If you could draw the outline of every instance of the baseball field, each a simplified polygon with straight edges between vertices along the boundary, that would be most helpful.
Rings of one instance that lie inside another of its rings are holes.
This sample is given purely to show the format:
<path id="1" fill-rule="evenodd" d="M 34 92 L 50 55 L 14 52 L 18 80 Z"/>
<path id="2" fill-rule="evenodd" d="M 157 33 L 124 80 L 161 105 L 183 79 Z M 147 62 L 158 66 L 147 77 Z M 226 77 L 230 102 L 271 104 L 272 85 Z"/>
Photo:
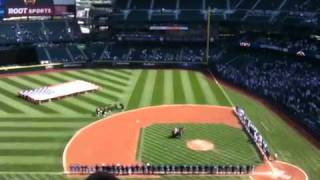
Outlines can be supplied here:
<path id="1" fill-rule="evenodd" d="M 311 180 L 317 180 L 320 176 L 320 150 L 309 142 L 308 140 L 287 124 L 277 115 L 268 109 L 258 101 L 235 90 L 231 89 L 199 72 L 183 70 L 160 70 L 98 69 L 83 69 L 79 70 L 69 70 L 58 72 L 34 73 L 0 77 L 0 179 L 38 180 L 43 179 L 64 179 L 62 157 L 66 144 L 79 129 L 96 121 L 95 112 L 96 107 L 117 102 L 123 103 L 128 111 L 144 107 L 168 104 L 203 104 L 223 106 L 230 106 L 238 105 L 244 108 L 251 119 L 267 141 L 272 152 L 278 154 L 280 160 L 296 165 L 303 169 Z M 40 105 L 34 105 L 17 97 L 17 91 L 24 89 L 28 89 L 65 82 L 66 81 L 80 79 L 97 84 L 102 88 L 98 93 L 90 93 L 75 97 L 70 97 L 62 100 Z M 229 162 L 236 159 L 240 162 L 259 163 L 255 156 L 248 156 L 253 148 L 245 145 L 245 139 L 231 142 L 235 149 L 227 150 L 217 159 L 222 162 Z M 161 179 L 193 179 L 240 180 L 249 179 L 246 177 L 161 177 Z M 157 161 L 155 154 L 147 153 L 152 150 L 153 146 L 147 143 L 145 151 L 140 157 L 142 161 Z M 236 153 L 238 147 L 246 147 L 248 153 L 238 153 L 234 159 L 230 159 L 231 154 Z M 220 137 L 212 137 L 219 148 L 223 147 L 223 141 L 220 145 L 218 140 L 225 135 L 220 133 Z M 161 125 L 156 125 L 152 128 L 158 128 L 161 132 Z M 218 126 L 212 126 L 213 132 Z M 235 130 L 229 130 L 235 133 L 240 133 Z"/>

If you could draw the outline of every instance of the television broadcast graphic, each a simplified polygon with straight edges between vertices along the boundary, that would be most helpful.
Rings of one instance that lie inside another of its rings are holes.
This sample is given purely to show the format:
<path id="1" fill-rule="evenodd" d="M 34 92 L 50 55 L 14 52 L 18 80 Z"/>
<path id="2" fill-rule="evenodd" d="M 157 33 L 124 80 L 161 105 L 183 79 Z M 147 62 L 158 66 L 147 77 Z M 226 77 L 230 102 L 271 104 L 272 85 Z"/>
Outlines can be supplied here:
<path id="1" fill-rule="evenodd" d="M 53 0 L 9 0 L 5 2 L 6 9 L 6 13 L 7 17 L 22 16 L 49 16 L 53 15 L 54 11 L 53 6 Z"/>

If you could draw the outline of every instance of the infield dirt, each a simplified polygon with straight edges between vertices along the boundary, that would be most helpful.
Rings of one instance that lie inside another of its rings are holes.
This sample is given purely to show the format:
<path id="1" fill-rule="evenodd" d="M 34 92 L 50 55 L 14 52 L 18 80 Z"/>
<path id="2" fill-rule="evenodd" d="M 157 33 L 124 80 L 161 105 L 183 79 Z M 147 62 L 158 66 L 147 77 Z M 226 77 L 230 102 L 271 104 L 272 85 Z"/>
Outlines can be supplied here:
<path id="1" fill-rule="evenodd" d="M 224 124 L 237 128 L 243 128 L 233 113 L 232 108 L 228 107 L 201 105 L 165 105 L 163 106 L 147 107 L 113 115 L 109 117 L 95 122 L 79 130 L 68 143 L 63 154 L 63 161 L 64 171 L 68 174 L 68 167 L 73 164 L 97 165 L 98 164 L 125 164 L 130 165 L 140 163 L 136 161 L 136 151 L 138 146 L 140 129 L 158 123 L 201 123 Z M 268 161 L 258 167 L 249 178 L 256 180 L 309 180 L 304 171 L 297 167 L 283 162 L 277 161 L 272 162 Z"/>

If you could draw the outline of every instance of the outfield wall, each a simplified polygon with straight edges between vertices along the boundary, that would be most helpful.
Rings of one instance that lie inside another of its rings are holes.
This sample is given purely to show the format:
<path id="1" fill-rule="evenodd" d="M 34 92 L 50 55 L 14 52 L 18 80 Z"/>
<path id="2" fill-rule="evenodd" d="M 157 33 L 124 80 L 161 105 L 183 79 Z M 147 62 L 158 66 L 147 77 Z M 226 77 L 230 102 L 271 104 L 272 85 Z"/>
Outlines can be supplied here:
<path id="1" fill-rule="evenodd" d="M 4 67 L 0 68 L 0 74 L 8 74 L 12 73 L 27 72 L 34 71 L 47 70 L 61 68 L 64 66 L 61 64 L 47 64 L 45 65 L 39 65 L 21 66 L 12 66 Z"/>

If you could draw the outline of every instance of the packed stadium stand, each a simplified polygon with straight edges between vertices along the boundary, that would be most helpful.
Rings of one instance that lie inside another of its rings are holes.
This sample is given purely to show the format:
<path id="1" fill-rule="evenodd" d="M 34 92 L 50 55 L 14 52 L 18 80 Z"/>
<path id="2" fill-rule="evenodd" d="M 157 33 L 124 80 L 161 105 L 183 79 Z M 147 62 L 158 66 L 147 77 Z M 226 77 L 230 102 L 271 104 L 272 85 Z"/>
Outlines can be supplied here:
<path id="1" fill-rule="evenodd" d="M 319 138 L 319 134 L 320 122 L 318 118 L 317 119 L 320 107 L 320 94 L 318 90 L 320 82 L 319 62 L 305 61 L 289 56 L 285 56 L 270 52 L 266 53 L 247 51 L 230 50 L 232 51 L 225 51 L 223 55 L 215 59 L 215 65 L 214 70 L 221 78 L 233 83 L 246 89 L 253 93 L 258 95 L 283 108 L 311 132 Z"/>
<path id="2" fill-rule="evenodd" d="M 81 37 L 81 32 L 78 24 L 73 20 L 47 20 L 43 21 L 8 21 L 0 22 L 0 45 L 13 45 L 19 43 L 19 44 L 23 43 L 28 44 L 44 42 L 46 43 L 55 42 L 68 42 L 77 39 Z"/>
<path id="3" fill-rule="evenodd" d="M 120 12 L 114 15 L 114 20 L 139 21 L 166 21 L 171 20 L 186 21 L 184 20 L 193 21 L 205 21 L 207 17 L 207 10 L 211 7 L 212 19 L 219 20 L 244 21 L 263 22 L 293 23 L 309 24 L 318 23 L 319 3 L 315 0 L 306 1 L 290 0 L 273 1 L 263 0 L 251 0 L 247 1 L 241 0 L 204 0 L 200 1 L 192 0 L 187 3 L 178 0 L 174 1 L 170 1 L 146 0 L 142 1 L 128 0 L 117 0 L 113 7 Z M 123 18 L 118 18 L 121 13 Z"/>

